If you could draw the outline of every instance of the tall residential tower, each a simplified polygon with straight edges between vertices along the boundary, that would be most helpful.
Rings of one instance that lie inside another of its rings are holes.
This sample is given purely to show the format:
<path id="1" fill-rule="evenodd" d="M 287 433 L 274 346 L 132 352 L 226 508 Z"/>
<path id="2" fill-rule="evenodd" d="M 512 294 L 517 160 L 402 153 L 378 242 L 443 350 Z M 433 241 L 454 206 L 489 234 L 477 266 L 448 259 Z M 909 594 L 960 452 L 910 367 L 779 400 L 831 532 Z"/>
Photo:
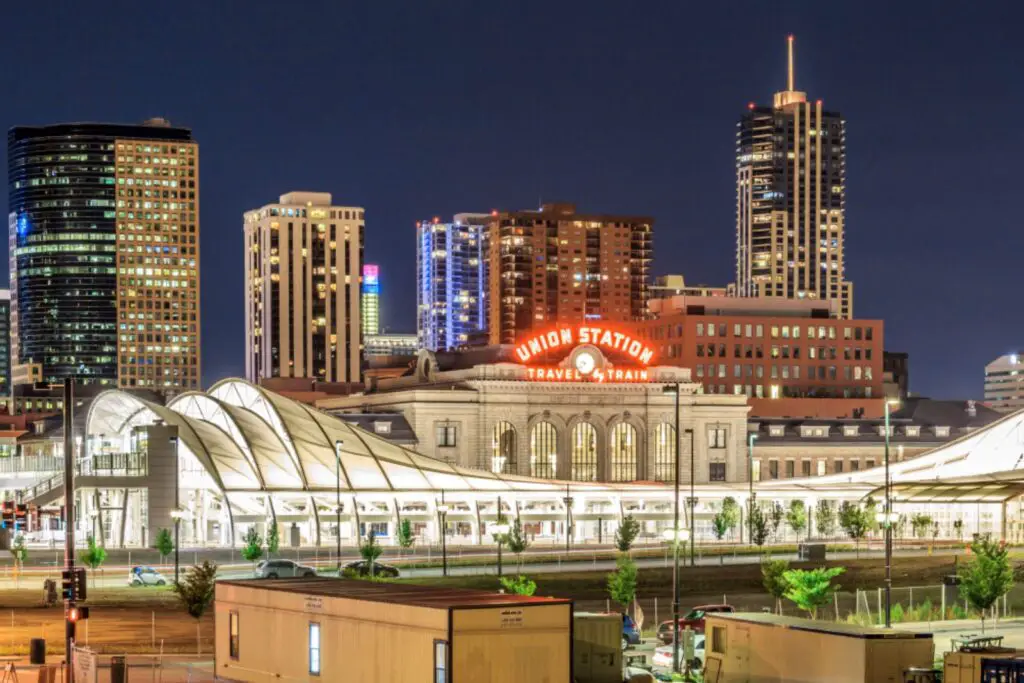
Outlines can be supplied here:
<path id="1" fill-rule="evenodd" d="M 44 382 L 57 383 L 70 376 L 83 383 L 176 392 L 200 387 L 199 231 L 199 148 L 188 129 L 172 127 L 165 119 L 152 119 L 141 125 L 81 123 L 12 128 L 8 135 L 9 240 L 13 364 L 39 364 Z"/>
<path id="2" fill-rule="evenodd" d="M 487 214 L 457 214 L 452 223 L 443 223 L 438 219 L 420 222 L 417 227 L 417 321 L 419 347 L 434 351 L 445 351 L 467 345 L 473 337 L 487 331 L 487 271 L 486 226 L 475 222 L 483 220 Z"/>
<path id="3" fill-rule="evenodd" d="M 362 268 L 361 301 L 361 319 L 362 331 L 364 338 L 371 335 L 376 335 L 380 333 L 380 287 L 379 266 L 375 264 L 364 264 Z"/>
<path id="4" fill-rule="evenodd" d="M 360 281 L 362 272 L 364 208 L 333 206 L 330 193 L 293 192 L 280 196 L 280 202 L 247 212 L 244 217 L 245 246 L 246 376 L 252 382 L 274 377 L 310 378 L 328 382 L 360 382 L 361 375 Z"/>
<path id="5" fill-rule="evenodd" d="M 788 37 L 788 75 L 786 91 L 775 93 L 773 107 L 751 104 L 737 125 L 736 142 L 737 200 L 737 295 L 751 296 L 839 300 L 841 318 L 853 317 L 852 283 L 845 280 L 844 251 L 845 199 L 845 122 L 839 113 L 825 110 L 822 101 L 808 102 L 806 93 L 795 90 L 793 36 Z"/>

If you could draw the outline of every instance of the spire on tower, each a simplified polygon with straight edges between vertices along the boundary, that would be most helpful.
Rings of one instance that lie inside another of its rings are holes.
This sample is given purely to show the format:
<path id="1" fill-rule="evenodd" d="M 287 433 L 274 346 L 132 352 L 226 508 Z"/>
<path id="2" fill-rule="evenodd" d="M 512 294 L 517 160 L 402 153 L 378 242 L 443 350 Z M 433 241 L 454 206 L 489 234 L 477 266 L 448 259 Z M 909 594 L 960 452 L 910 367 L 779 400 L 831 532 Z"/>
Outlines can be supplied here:
<path id="1" fill-rule="evenodd" d="M 806 93 L 795 90 L 795 68 L 794 45 L 795 37 L 792 33 L 787 36 L 787 85 L 785 90 L 780 92 L 775 93 L 774 101 L 776 108 L 806 101 Z"/>
<path id="2" fill-rule="evenodd" d="M 787 91 L 795 91 L 794 59 L 794 35 L 790 34 L 787 38 L 788 48 L 788 70 Z"/>

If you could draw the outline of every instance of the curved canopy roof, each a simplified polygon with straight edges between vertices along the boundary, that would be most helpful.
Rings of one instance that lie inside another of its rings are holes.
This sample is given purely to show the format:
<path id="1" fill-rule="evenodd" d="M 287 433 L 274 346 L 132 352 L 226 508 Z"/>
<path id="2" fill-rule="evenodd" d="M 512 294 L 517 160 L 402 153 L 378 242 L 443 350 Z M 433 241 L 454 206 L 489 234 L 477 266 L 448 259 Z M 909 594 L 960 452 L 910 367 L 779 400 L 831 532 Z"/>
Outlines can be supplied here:
<path id="1" fill-rule="evenodd" d="M 122 434 L 126 429 L 159 421 L 178 426 L 182 442 L 212 474 L 219 487 L 226 491 L 334 492 L 339 485 L 348 494 L 364 491 L 398 492 L 469 491 L 501 493 L 507 491 L 562 492 L 566 482 L 505 475 L 459 467 L 420 454 L 390 442 L 356 426 L 240 379 L 228 379 L 215 384 L 207 393 L 191 392 L 176 397 L 165 408 L 118 390 L 106 391 L 94 400 L 87 418 L 88 434 Z M 663 488 L 648 485 L 572 482 L 573 492 Z"/>

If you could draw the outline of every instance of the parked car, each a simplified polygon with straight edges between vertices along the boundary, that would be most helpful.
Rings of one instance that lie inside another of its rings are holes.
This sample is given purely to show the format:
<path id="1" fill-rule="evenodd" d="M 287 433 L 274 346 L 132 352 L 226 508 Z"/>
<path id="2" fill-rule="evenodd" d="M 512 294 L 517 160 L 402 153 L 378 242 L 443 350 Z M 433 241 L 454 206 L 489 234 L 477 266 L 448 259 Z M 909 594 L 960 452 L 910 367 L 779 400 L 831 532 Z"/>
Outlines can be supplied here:
<path id="1" fill-rule="evenodd" d="M 272 579 L 279 578 L 304 577 L 311 577 L 316 576 L 316 570 L 312 567 L 299 564 L 292 560 L 282 559 L 261 561 L 257 566 L 255 572 L 255 577 Z"/>
<path id="2" fill-rule="evenodd" d="M 703 633 L 704 627 L 705 614 L 712 613 L 730 613 L 735 611 L 732 606 L 724 604 L 710 604 L 695 607 L 688 613 L 679 619 L 679 626 L 680 632 L 688 627 L 698 633 Z M 657 639 L 665 644 L 671 644 L 674 637 L 672 621 L 671 620 L 660 623 L 657 632 Z"/>
<path id="3" fill-rule="evenodd" d="M 377 562 L 373 562 L 373 575 L 377 577 L 394 578 L 399 577 L 400 573 L 397 567 Z M 343 567 L 343 572 L 347 570 L 355 573 L 360 576 L 370 576 L 370 562 L 363 560 L 359 560 L 347 563 Z"/>
<path id="4" fill-rule="evenodd" d="M 641 641 L 641 634 L 634 619 L 627 614 L 623 613 L 622 646 L 624 651 L 630 645 L 639 645 Z"/>
<path id="5" fill-rule="evenodd" d="M 166 579 L 158 571 L 151 567 L 139 566 L 134 566 L 129 573 L 129 586 L 143 586 L 154 585 L 161 586 L 167 583 Z"/>
<path id="6" fill-rule="evenodd" d="M 705 635 L 701 633 L 694 635 L 694 651 L 693 656 L 690 661 L 690 669 L 699 671 L 703 669 L 705 657 Z M 661 646 L 656 649 L 652 658 L 652 663 L 656 666 L 672 669 L 673 651 L 674 645 L 670 644 Z M 685 654 L 680 646 L 680 659 L 682 663 Z M 680 670 L 686 668 L 681 665 Z"/>

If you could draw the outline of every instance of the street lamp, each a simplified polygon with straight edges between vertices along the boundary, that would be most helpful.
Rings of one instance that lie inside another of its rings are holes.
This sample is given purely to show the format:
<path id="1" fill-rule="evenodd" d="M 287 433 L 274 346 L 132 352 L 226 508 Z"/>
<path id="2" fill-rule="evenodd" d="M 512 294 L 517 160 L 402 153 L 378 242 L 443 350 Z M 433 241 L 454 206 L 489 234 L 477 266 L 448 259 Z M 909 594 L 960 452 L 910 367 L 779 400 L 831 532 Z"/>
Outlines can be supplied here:
<path id="1" fill-rule="evenodd" d="M 891 406 L 900 405 L 898 400 L 890 399 L 885 401 L 884 414 L 884 441 L 885 445 L 884 452 L 885 505 L 884 510 L 885 522 L 885 627 L 891 627 L 891 583 L 892 537 L 892 526 L 895 521 L 892 505 L 890 470 L 890 426 Z"/>
<path id="2" fill-rule="evenodd" d="M 442 568 L 444 577 L 448 576 L 447 558 L 446 549 L 446 516 L 449 510 L 449 506 L 444 503 L 444 492 L 442 489 L 441 494 L 441 503 L 435 507 L 439 517 L 441 538 L 442 556 Z"/>
<path id="3" fill-rule="evenodd" d="M 174 510 L 171 512 L 171 516 L 174 521 L 174 543 L 175 565 L 175 585 L 178 585 L 180 569 L 179 556 L 180 534 L 180 520 L 183 515 L 180 503 L 180 484 L 181 474 L 179 441 L 176 433 L 170 437 L 170 442 L 174 450 L 175 460 L 175 487 Z"/>
<path id="4" fill-rule="evenodd" d="M 758 437 L 758 433 L 748 433 L 748 472 L 749 486 L 748 519 L 748 526 L 749 524 L 750 514 L 753 508 L 754 500 L 754 443 Z M 742 524 L 741 526 L 741 536 L 742 534 Z M 752 534 L 750 534 L 752 543 Z"/>
<path id="5" fill-rule="evenodd" d="M 179 581 L 180 564 L 179 561 L 179 535 L 180 521 L 186 515 L 183 510 L 177 508 L 171 511 L 170 515 L 174 521 L 174 557 L 175 569 L 174 574 L 176 586 Z"/>
<path id="6" fill-rule="evenodd" d="M 681 529 L 677 526 L 663 530 L 662 537 L 673 544 L 674 559 L 673 576 L 674 589 L 673 618 L 673 673 L 680 673 L 680 664 L 679 617 L 678 613 L 679 597 L 679 544 L 690 539 L 690 531 L 686 529 Z"/>
<path id="7" fill-rule="evenodd" d="M 344 442 L 340 439 L 335 441 L 336 469 L 336 524 L 337 564 L 339 578 L 341 575 L 341 538 L 340 534 L 341 512 L 341 504 L 340 500 L 341 486 L 341 450 Z"/>
<path id="8" fill-rule="evenodd" d="M 499 496 L 498 501 L 496 522 L 490 526 L 490 533 L 494 536 L 497 541 L 498 547 L 497 562 L 498 560 L 498 576 L 502 577 L 503 573 L 502 554 L 502 549 L 506 536 L 510 530 L 510 526 L 507 521 L 503 518 L 501 511 L 501 500 Z"/>
<path id="9" fill-rule="evenodd" d="M 688 500 L 689 508 L 689 517 L 690 563 L 691 568 L 695 566 L 695 507 L 697 500 L 695 493 L 695 462 L 694 429 L 686 429 L 685 432 L 689 435 L 690 443 L 690 496 Z"/>

